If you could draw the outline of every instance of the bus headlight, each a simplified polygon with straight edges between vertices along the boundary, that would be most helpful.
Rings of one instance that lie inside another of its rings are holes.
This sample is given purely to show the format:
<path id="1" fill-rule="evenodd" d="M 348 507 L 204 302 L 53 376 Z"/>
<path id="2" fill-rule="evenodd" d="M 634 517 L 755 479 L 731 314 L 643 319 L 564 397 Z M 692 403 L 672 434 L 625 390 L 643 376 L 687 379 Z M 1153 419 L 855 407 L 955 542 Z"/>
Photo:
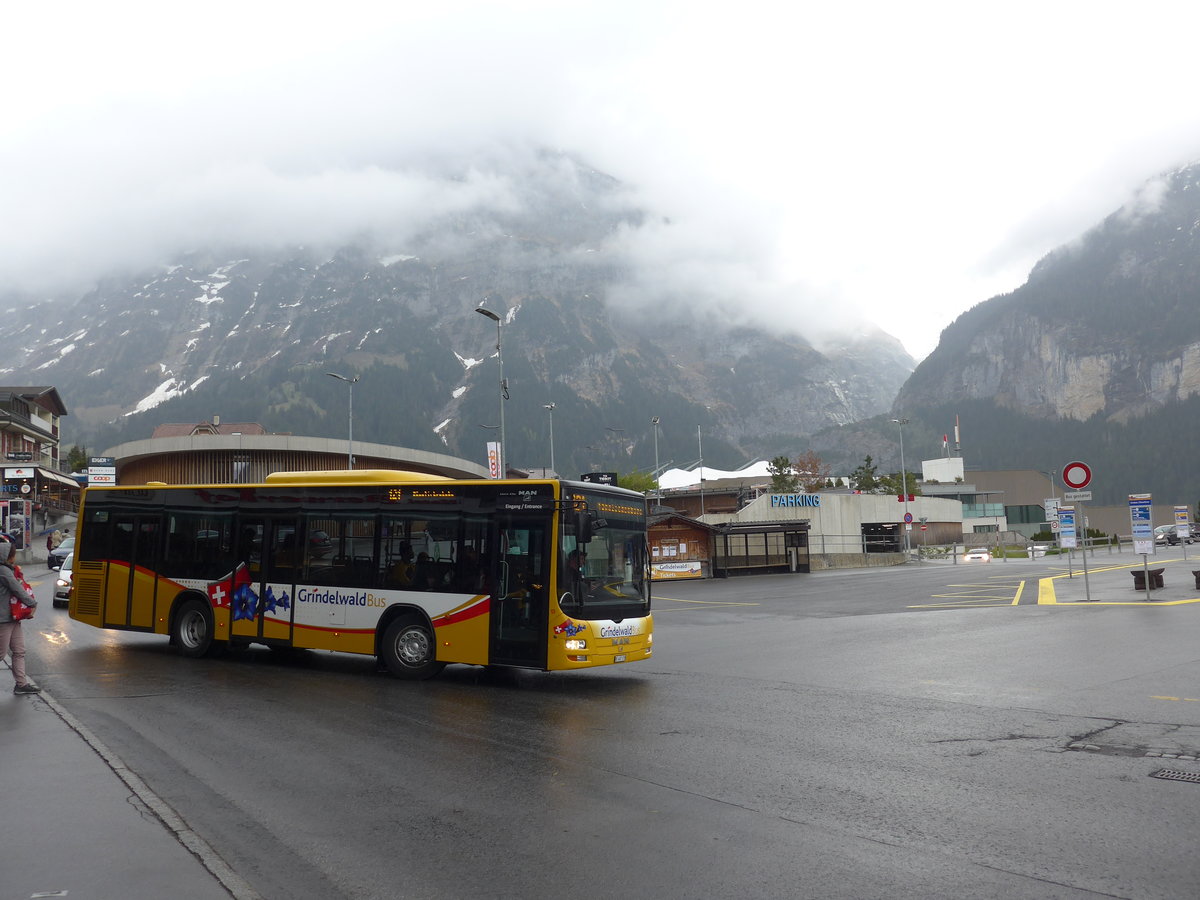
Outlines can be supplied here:
<path id="1" fill-rule="evenodd" d="M 649 632 L 647 636 L 647 644 L 652 646 L 653 642 L 653 632 Z"/>
<path id="2" fill-rule="evenodd" d="M 585 639 L 568 639 L 565 643 L 565 648 L 570 651 L 586 650 L 587 645 Z"/>

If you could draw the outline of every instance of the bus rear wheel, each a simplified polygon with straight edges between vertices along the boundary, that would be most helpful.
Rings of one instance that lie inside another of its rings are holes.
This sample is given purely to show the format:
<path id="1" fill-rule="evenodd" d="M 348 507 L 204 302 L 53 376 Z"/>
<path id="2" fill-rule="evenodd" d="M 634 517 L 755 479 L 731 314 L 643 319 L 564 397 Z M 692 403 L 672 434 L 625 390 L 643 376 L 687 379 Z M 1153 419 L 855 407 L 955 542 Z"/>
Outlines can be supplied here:
<path id="1" fill-rule="evenodd" d="M 192 599 L 184 602 L 178 611 L 172 625 L 172 640 L 184 656 L 197 658 L 209 655 L 214 650 L 214 640 L 213 636 L 214 626 L 211 611 L 198 600 Z"/>
<path id="2" fill-rule="evenodd" d="M 423 623 L 410 620 L 396 620 L 386 629 L 380 651 L 380 658 L 391 673 L 399 677 L 417 680 L 427 679 L 437 674 L 444 668 L 444 663 L 436 661 L 436 644 L 432 629 Z"/>

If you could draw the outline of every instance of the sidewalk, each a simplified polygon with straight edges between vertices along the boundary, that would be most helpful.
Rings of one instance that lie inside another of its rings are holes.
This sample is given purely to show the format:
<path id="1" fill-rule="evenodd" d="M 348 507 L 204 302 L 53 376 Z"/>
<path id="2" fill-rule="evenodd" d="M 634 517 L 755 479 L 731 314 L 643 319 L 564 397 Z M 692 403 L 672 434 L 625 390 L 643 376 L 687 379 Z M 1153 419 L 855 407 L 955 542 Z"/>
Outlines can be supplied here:
<path id="1" fill-rule="evenodd" d="M 1157 554 L 1145 558 L 1130 549 L 1111 554 L 1103 548 L 1094 555 L 1089 553 L 1086 560 L 1087 575 L 1085 579 L 1083 558 L 1079 552 L 1072 555 L 1069 570 L 1066 556 L 1048 556 L 1036 561 L 1062 573 L 1040 579 L 1038 605 L 1054 605 L 1090 603 L 1094 605 L 1180 605 L 1200 602 L 1200 592 L 1193 571 L 1200 571 L 1200 544 L 1186 548 L 1187 558 L 1183 547 L 1158 548 Z M 1146 589 L 1135 590 L 1133 572 L 1147 570 L 1162 569 L 1163 587 L 1150 589 L 1148 600 Z"/>
<path id="2" fill-rule="evenodd" d="M 39 695 L 12 695 L 8 660 L 0 668 L 0 789 L 5 811 L 0 827 L 0 845 L 3 849 L 3 898 L 64 896 L 98 898 L 177 896 L 198 900 L 254 899 L 258 896 L 196 835 L 86 728 L 45 691 Z M 43 561 L 21 566 L 28 581 L 39 581 L 39 604 L 51 605 L 53 574 Z M 33 629 L 25 624 L 27 643 Z"/>

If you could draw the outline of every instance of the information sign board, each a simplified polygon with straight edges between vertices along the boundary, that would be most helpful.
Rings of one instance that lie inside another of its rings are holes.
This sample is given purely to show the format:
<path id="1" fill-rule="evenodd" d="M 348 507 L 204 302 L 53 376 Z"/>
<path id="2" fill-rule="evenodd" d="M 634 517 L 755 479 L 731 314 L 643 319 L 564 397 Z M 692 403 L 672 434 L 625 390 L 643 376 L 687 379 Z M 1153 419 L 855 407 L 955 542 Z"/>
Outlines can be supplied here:
<path id="1" fill-rule="evenodd" d="M 1065 549 L 1072 549 L 1078 546 L 1077 539 L 1074 506 L 1060 506 L 1057 520 L 1060 546 Z"/>
<path id="2" fill-rule="evenodd" d="M 591 472 L 581 474 L 581 480 L 588 483 L 596 483 L 613 485 L 617 485 L 618 481 L 618 473 L 614 472 Z"/>
<path id="3" fill-rule="evenodd" d="M 110 457 L 92 457 L 87 470 L 88 480 L 88 485 L 116 484 L 116 473 L 115 460 Z"/>
<path id="4" fill-rule="evenodd" d="M 1190 533 L 1189 510 L 1187 506 L 1174 506 L 1174 513 L 1177 536 L 1181 539 L 1186 539 L 1190 537 Z"/>
<path id="5" fill-rule="evenodd" d="M 1152 520 L 1152 499 L 1151 494 L 1129 494 L 1129 501 L 1131 528 L 1135 552 L 1141 554 L 1149 555 L 1154 553 L 1154 540 Z"/>

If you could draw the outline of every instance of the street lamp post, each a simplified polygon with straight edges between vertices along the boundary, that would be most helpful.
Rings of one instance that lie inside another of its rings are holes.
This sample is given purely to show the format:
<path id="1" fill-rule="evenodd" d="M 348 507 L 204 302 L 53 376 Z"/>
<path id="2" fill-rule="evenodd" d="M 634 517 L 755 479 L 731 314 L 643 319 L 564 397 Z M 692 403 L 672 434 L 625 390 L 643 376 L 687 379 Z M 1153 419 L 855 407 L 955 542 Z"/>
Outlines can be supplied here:
<path id="1" fill-rule="evenodd" d="M 542 406 L 549 412 L 549 432 L 550 454 L 550 473 L 556 474 L 554 447 L 553 418 L 553 412 L 555 408 L 555 403 L 551 402 Z"/>
<path id="2" fill-rule="evenodd" d="M 700 496 L 701 516 L 705 515 L 704 483 L 702 443 L 701 432 L 701 425 L 697 424 L 697 432 L 699 459 L 699 478 Z"/>
<path id="3" fill-rule="evenodd" d="M 1057 498 L 1057 489 L 1055 483 L 1056 470 L 1054 471 L 1045 471 L 1041 474 L 1046 474 L 1049 479 L 1052 498 Z"/>
<path id="4" fill-rule="evenodd" d="M 356 375 L 352 379 L 336 373 L 328 372 L 327 375 L 343 381 L 349 385 L 348 418 L 348 469 L 352 470 L 354 468 L 353 447 L 353 390 L 354 386 L 359 380 L 360 376 Z"/>
<path id="5" fill-rule="evenodd" d="M 910 534 L 909 530 L 907 476 L 904 457 L 903 430 L 903 425 L 908 423 L 907 418 L 900 418 L 890 420 L 899 426 L 900 451 L 901 463 L 901 490 L 904 503 L 905 519 L 904 528 L 906 560 L 910 552 Z"/>
<path id="6" fill-rule="evenodd" d="M 508 397 L 508 389 L 503 373 L 502 348 L 502 320 L 500 315 L 480 305 L 474 311 L 496 322 L 497 340 L 496 345 L 499 371 L 500 405 L 500 446 L 499 477 L 504 478 L 506 474 L 507 459 L 506 455 L 505 434 L 504 402 Z"/>
<path id="7" fill-rule="evenodd" d="M 661 503 L 661 492 L 659 482 L 659 456 L 658 435 L 660 420 L 660 416 L 654 416 L 651 421 L 653 427 L 654 441 L 655 465 L 655 498 L 657 503 Z"/>

